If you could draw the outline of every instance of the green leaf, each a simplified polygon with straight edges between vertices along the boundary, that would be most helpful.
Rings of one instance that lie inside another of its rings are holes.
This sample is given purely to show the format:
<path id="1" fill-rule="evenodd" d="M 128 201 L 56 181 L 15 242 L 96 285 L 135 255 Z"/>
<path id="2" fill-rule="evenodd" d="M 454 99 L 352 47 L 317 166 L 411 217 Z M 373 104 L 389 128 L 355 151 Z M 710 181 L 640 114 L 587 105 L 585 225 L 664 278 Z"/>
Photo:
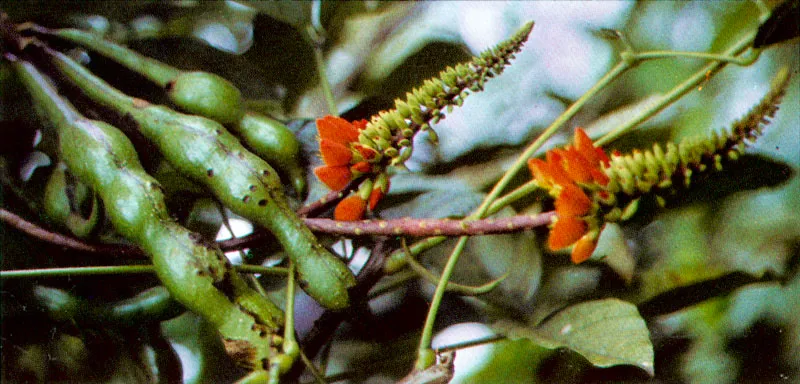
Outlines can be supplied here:
<path id="1" fill-rule="evenodd" d="M 521 338 L 529 339 L 541 346 L 548 348 L 566 347 L 581 354 L 594 365 L 600 367 L 607 367 L 619 365 L 634 365 L 644 370 L 652 376 L 654 372 L 654 352 L 647 327 L 634 305 L 617 299 L 603 299 L 570 306 L 538 326 L 530 327 L 503 321 L 494 326 L 512 339 Z"/>
<path id="2" fill-rule="evenodd" d="M 543 361 L 552 355 L 554 351 L 543 348 L 528 340 L 507 340 L 495 344 L 486 362 L 474 373 L 466 377 L 462 383 L 482 383 L 531 384 L 540 382 L 537 374 Z"/>

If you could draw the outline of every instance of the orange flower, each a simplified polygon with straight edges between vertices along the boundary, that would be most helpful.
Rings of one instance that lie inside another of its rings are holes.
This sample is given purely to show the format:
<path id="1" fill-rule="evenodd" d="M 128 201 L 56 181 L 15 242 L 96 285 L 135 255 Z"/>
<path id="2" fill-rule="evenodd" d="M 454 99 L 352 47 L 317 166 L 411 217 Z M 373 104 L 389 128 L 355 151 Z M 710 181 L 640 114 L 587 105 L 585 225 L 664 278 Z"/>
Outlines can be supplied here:
<path id="1" fill-rule="evenodd" d="M 596 219 L 591 218 L 592 202 L 583 186 L 594 184 L 605 187 L 610 180 L 601 168 L 608 165 L 609 159 L 602 149 L 594 146 L 590 139 L 582 129 L 576 128 L 574 144 L 563 149 L 554 149 L 546 152 L 546 160 L 530 159 L 528 165 L 534 178 L 542 188 L 547 189 L 555 198 L 556 220 L 551 229 L 547 245 L 554 251 L 575 244 L 572 251 L 572 261 L 577 264 L 589 259 L 596 246 L 599 231 L 590 232 L 591 226 L 597 227 Z"/>
<path id="2" fill-rule="evenodd" d="M 364 175 L 368 176 L 360 186 L 358 193 L 348 196 L 339 202 L 334 211 L 334 218 L 338 220 L 349 221 L 362 219 L 367 209 L 373 210 L 377 204 L 388 192 L 389 183 L 386 174 L 380 171 L 380 156 L 375 149 L 362 145 L 358 140 L 360 134 L 367 126 L 367 120 L 349 122 L 336 116 L 326 116 L 316 121 L 320 140 L 320 152 L 324 165 L 316 168 L 313 173 L 332 190 L 342 190 L 353 180 Z"/>
<path id="3" fill-rule="evenodd" d="M 353 221 L 361 219 L 363 217 L 367 204 L 367 202 L 358 195 L 351 195 L 339 202 L 334 211 L 334 219 L 342 221 Z"/>
<path id="4" fill-rule="evenodd" d="M 358 168 L 353 168 L 350 163 L 353 159 L 353 146 L 358 143 L 359 132 L 366 127 L 367 121 L 362 120 L 351 123 L 341 118 L 333 116 L 326 116 L 316 120 L 320 143 L 320 151 L 322 159 L 325 165 L 318 167 L 314 170 L 315 175 L 332 190 L 341 190 L 353 179 L 353 170 L 363 173 L 372 168 L 366 169 L 362 163 Z M 365 150 L 357 149 L 362 157 Z"/>
<path id="5" fill-rule="evenodd" d="M 329 115 L 316 120 L 319 136 L 321 140 L 327 140 L 345 145 L 351 142 L 358 142 L 358 136 L 361 129 L 366 126 L 366 121 L 364 121 L 362 126 L 361 122 L 352 123 L 338 117 Z"/>

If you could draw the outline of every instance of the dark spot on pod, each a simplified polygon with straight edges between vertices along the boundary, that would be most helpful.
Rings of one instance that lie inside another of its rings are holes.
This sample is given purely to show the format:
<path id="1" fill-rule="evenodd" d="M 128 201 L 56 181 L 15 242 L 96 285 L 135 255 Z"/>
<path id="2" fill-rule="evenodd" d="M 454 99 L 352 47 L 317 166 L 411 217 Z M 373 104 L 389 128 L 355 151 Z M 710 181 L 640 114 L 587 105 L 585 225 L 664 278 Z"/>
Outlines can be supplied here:
<path id="1" fill-rule="evenodd" d="M 267 205 L 267 201 L 264 199 L 262 199 L 258 201 L 258 205 L 262 207 L 266 206 Z"/>
<path id="2" fill-rule="evenodd" d="M 210 167 L 207 171 L 207 176 L 209 177 L 213 177 L 214 173 L 213 169 L 210 169 Z"/>
<path id="3" fill-rule="evenodd" d="M 267 332 L 263 330 L 262 329 L 259 333 L 259 336 L 262 338 L 266 338 L 268 336 L 268 332 Z"/>
<path id="4" fill-rule="evenodd" d="M 300 289 L 305 289 L 309 286 L 309 282 L 304 279 L 298 279 L 298 285 L 302 288 Z"/>
<path id="5" fill-rule="evenodd" d="M 196 273 L 197 276 L 206 276 L 206 275 L 203 270 L 197 270 Z"/>
<path id="6" fill-rule="evenodd" d="M 218 135 L 218 136 L 223 134 L 222 130 L 218 129 L 216 130 L 215 131 L 216 135 Z"/>
<path id="7" fill-rule="evenodd" d="M 170 81 L 166 84 L 165 89 L 167 91 L 171 91 L 174 87 L 175 83 L 174 79 L 173 81 Z"/>
<path id="8" fill-rule="evenodd" d="M 262 359 L 261 361 L 262 369 L 265 371 L 269 371 L 269 366 L 268 359 Z"/>
<path id="9" fill-rule="evenodd" d="M 266 170 L 262 170 L 262 175 L 264 176 L 268 176 L 270 175 L 269 171 L 265 169 Z"/>
<path id="10" fill-rule="evenodd" d="M 254 185 L 250 185 L 249 188 L 250 191 L 256 191 L 257 187 Z"/>
<path id="11" fill-rule="evenodd" d="M 242 200 L 245 203 L 250 202 L 248 201 L 252 198 L 248 195 L 245 195 Z"/>

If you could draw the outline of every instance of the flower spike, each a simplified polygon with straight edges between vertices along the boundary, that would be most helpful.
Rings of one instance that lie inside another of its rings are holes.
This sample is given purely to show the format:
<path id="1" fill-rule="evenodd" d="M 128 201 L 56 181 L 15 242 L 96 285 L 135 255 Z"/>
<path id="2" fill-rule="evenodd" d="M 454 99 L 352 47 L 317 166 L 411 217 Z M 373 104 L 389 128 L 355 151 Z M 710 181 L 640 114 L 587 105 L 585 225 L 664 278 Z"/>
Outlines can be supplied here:
<path id="1" fill-rule="evenodd" d="M 571 256 L 573 262 L 577 264 L 589 259 L 596 247 L 599 235 L 606 223 L 626 220 L 634 214 L 639 201 L 643 196 L 654 196 L 657 202 L 663 206 L 669 198 L 676 198 L 679 192 L 690 187 L 693 176 L 703 172 L 722 170 L 724 165 L 737 159 L 744 150 L 746 143 L 754 141 L 761 134 L 762 128 L 775 113 L 788 85 L 789 79 L 788 71 L 784 70 L 777 75 L 769 92 L 745 117 L 733 124 L 730 130 L 721 134 L 716 132 L 708 138 L 689 138 L 676 145 L 669 142 L 664 149 L 656 143 L 650 151 L 635 150 L 630 154 L 624 154 L 614 151 L 610 158 L 601 148 L 595 147 L 588 135 L 580 128 L 576 129 L 573 144 L 563 149 L 554 149 L 547 152 L 544 160 L 530 158 L 528 165 L 533 177 L 541 188 L 546 190 L 553 196 L 556 214 L 550 233 L 548 244 L 551 250 L 557 250 L 573 245 Z"/>
<path id="2" fill-rule="evenodd" d="M 501 73 L 525 42 L 534 25 L 530 21 L 510 38 L 469 61 L 440 72 L 439 77 L 427 80 L 419 87 L 406 94 L 406 100 L 396 100 L 394 109 L 373 115 L 369 121 L 363 120 L 352 122 L 333 116 L 326 116 L 317 120 L 317 125 L 320 142 L 320 152 L 324 165 L 315 169 L 316 176 L 331 189 L 339 190 L 344 188 L 352 181 L 361 177 L 374 184 L 365 196 L 361 196 L 369 210 L 374 209 L 380 199 L 388 193 L 387 167 L 403 168 L 412 151 L 411 145 L 414 134 L 426 130 L 433 139 L 437 136 L 429 127 L 445 116 L 443 111 L 462 104 L 468 93 L 482 90 L 486 80 Z M 364 214 L 365 209 L 356 209 L 355 196 L 349 196 L 339 204 L 345 204 L 337 217 L 359 219 L 355 213 Z"/>

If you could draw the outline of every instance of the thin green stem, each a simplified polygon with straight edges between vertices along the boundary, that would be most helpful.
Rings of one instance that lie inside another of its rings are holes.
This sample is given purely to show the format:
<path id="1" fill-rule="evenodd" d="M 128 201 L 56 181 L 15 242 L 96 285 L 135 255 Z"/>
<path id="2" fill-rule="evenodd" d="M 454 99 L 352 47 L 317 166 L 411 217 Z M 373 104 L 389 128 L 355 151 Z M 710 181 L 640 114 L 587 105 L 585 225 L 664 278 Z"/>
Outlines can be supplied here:
<path id="1" fill-rule="evenodd" d="M 232 268 L 238 272 L 245 273 L 255 273 L 275 275 L 288 275 L 289 271 L 288 268 L 280 267 L 271 267 L 252 265 L 239 265 Z"/>
<path id="2" fill-rule="evenodd" d="M 444 352 L 455 351 L 461 349 L 502 341 L 507 339 L 505 335 L 492 335 L 483 338 L 461 342 L 439 347 L 437 348 L 437 352 L 441 353 Z"/>
<path id="3" fill-rule="evenodd" d="M 475 286 L 464 285 L 452 282 L 447 282 L 446 291 L 462 295 L 471 296 L 475 296 L 490 292 L 498 286 L 507 277 L 507 273 L 502 276 L 483 285 Z M 402 241 L 402 246 L 407 255 L 408 266 L 418 275 L 430 283 L 437 284 L 440 278 L 420 264 L 410 252 L 410 251 L 405 243 L 405 238 Z"/>
<path id="4" fill-rule="evenodd" d="M 536 180 L 531 180 L 509 193 L 496 199 L 489 207 L 487 212 L 487 216 L 495 213 L 516 201 L 528 195 L 539 188 L 539 186 Z"/>
<path id="5" fill-rule="evenodd" d="M 742 57 L 700 52 L 666 51 L 650 51 L 637 53 L 632 56 L 634 60 L 643 61 L 656 59 L 673 58 L 685 57 L 703 59 L 721 62 L 743 66 L 747 66 L 755 62 L 758 58 L 760 56 L 761 50 L 752 50 L 748 55 L 740 56 Z"/>
<path id="6" fill-rule="evenodd" d="M 404 270 L 404 272 L 399 273 L 395 275 L 393 281 L 377 286 L 372 290 L 371 290 L 367 296 L 367 299 L 370 300 L 386 294 L 406 285 L 410 281 L 419 277 L 414 271 L 410 270 Z"/>
<path id="7" fill-rule="evenodd" d="M 314 378 L 317 384 L 326 384 L 325 378 L 323 374 L 319 372 L 310 359 L 300 350 L 299 356 L 307 368 Z"/>
<path id="8" fill-rule="evenodd" d="M 430 347 L 433 333 L 434 324 L 439 308 L 450 278 L 460 257 L 469 237 L 462 235 L 454 248 L 443 270 L 442 275 L 436 288 L 423 329 L 419 344 L 417 360 L 415 364 L 416 369 L 423 370 L 431 366 L 435 361 L 435 355 Z"/>
<path id="9" fill-rule="evenodd" d="M 658 113 L 670 105 L 703 82 L 713 76 L 720 70 L 730 63 L 730 61 L 713 61 L 700 69 L 660 98 L 658 101 L 642 111 L 635 117 L 616 129 L 596 141 L 596 145 L 601 146 L 615 139 L 634 127 Z M 749 47 L 752 43 L 757 31 L 753 31 L 735 43 L 721 55 L 724 57 L 731 57 L 739 54 Z M 758 53 L 753 56 L 758 58 Z"/>
<path id="10" fill-rule="evenodd" d="M 110 275 L 130 274 L 155 273 L 155 268 L 151 265 L 128 265 L 126 266 L 95 266 L 79 267 L 47 268 L 0 271 L 0 279 L 53 277 L 68 276 Z M 248 265 L 233 266 L 233 269 L 238 272 L 247 273 L 258 273 L 276 275 L 285 275 L 289 272 L 287 268 L 277 267 L 268 267 Z"/>
<path id="11" fill-rule="evenodd" d="M 137 274 L 144 273 L 155 273 L 153 265 L 136 265 L 134 266 L 100 266 L 78 267 L 52 268 L 45 268 L 18 270 L 10 270 L 0 271 L 0 279 L 15 278 L 30 278 L 49 277 L 72 276 L 105 275 Z"/>
<path id="12" fill-rule="evenodd" d="M 295 263 L 290 260 L 289 263 L 289 272 L 287 278 L 286 301 L 286 317 L 284 329 L 284 333 L 283 352 L 292 357 L 296 357 L 297 353 L 299 350 L 299 346 L 295 337 L 295 321 L 294 317 L 295 291 Z"/>

